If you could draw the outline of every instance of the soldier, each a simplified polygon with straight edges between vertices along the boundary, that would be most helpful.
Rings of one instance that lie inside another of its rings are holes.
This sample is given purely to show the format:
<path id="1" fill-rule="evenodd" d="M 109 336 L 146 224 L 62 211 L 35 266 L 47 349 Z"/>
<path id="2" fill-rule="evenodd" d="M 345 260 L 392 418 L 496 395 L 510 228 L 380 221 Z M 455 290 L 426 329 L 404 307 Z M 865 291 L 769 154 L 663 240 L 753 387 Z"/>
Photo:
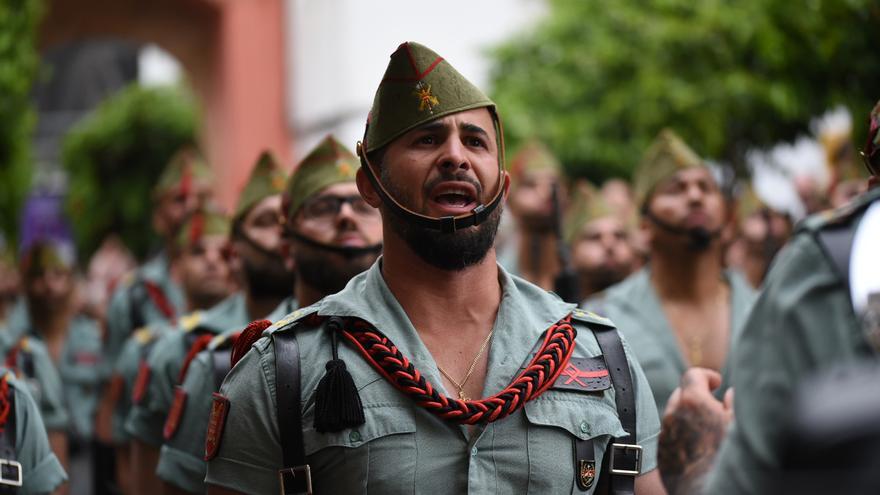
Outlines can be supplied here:
<path id="1" fill-rule="evenodd" d="M 9 248 L 2 233 L 0 233 L 0 327 L 4 326 L 18 299 L 20 287 L 20 281 L 19 276 L 14 259 L 13 250 Z"/>
<path id="2" fill-rule="evenodd" d="M 200 311 L 208 310 L 229 294 L 229 268 L 223 257 L 227 243 L 228 224 L 225 218 L 212 211 L 197 211 L 184 225 L 173 249 L 178 253 L 176 264 L 189 313 L 180 319 L 182 325 L 195 321 Z M 177 330 L 177 326 L 161 321 L 136 330 L 126 341 L 114 367 L 113 376 L 99 415 L 98 428 L 104 428 L 104 436 L 117 452 L 117 480 L 121 486 L 127 486 L 130 470 L 129 436 L 125 431 L 124 424 L 132 405 L 133 394 L 142 401 L 146 384 L 142 383 L 136 388 L 139 369 L 147 368 L 147 357 L 158 339 L 167 332 Z M 148 379 L 146 370 L 143 379 Z"/>
<path id="3" fill-rule="evenodd" d="M 765 282 L 765 287 L 748 320 L 734 352 L 735 420 L 731 400 L 720 402 L 710 395 L 721 379 L 709 370 L 691 370 L 682 380 L 682 388 L 673 395 L 664 422 L 664 480 L 672 493 L 746 494 L 780 493 L 785 435 L 792 425 L 794 391 L 813 375 L 827 374 L 832 368 L 876 360 L 880 342 L 880 307 L 880 272 L 876 260 L 880 226 L 880 134 L 880 102 L 871 113 L 869 139 L 864 152 L 865 164 L 871 173 L 871 191 L 841 209 L 812 216 L 800 224 L 788 246 L 781 251 Z M 835 471 L 820 479 L 826 484 L 812 486 L 826 492 L 835 492 L 835 478 L 847 473 Z M 821 465 L 833 463 L 835 459 L 823 459 Z M 733 421 L 724 441 L 726 427 Z"/>
<path id="4" fill-rule="evenodd" d="M 603 291 L 627 277 L 634 269 L 637 261 L 629 230 L 624 221 L 604 197 L 588 183 L 583 181 L 575 184 L 566 221 L 566 241 L 569 245 L 572 265 L 578 276 L 581 299 L 601 297 Z"/>
<path id="5" fill-rule="evenodd" d="M 721 232 L 726 224 L 725 200 L 717 183 L 703 161 L 672 131 L 664 130 L 647 151 L 636 173 L 636 192 L 650 251 L 650 263 L 622 283 L 607 290 L 603 308 L 607 315 L 619 325 L 643 368 L 651 386 L 658 409 L 662 410 L 685 370 L 692 365 L 719 370 L 725 369 L 727 353 L 742 325 L 755 296 L 754 291 L 738 273 L 723 270 Z M 589 300 L 583 307 L 592 308 Z"/>
<path id="6" fill-rule="evenodd" d="M 325 296 L 342 290 L 350 278 L 368 268 L 375 260 L 381 249 L 381 219 L 377 210 L 368 205 L 359 194 L 355 182 L 355 173 L 359 165 L 357 158 L 332 136 L 328 136 L 299 164 L 286 189 L 284 206 L 285 228 L 291 243 L 294 261 L 297 300 L 285 301 L 268 319 L 275 321 L 294 311 L 297 304 L 309 306 Z M 227 332 L 215 338 L 205 351 L 199 353 L 189 365 L 178 396 L 185 397 L 183 404 L 169 413 L 164 432 L 165 438 L 156 474 L 165 481 L 165 494 L 204 493 L 206 489 L 204 482 L 207 464 L 204 459 L 206 428 L 211 409 L 212 397 L 231 366 L 230 360 L 240 327 L 233 332 Z"/>
<path id="7" fill-rule="evenodd" d="M 211 172 L 203 158 L 193 148 L 185 148 L 174 155 L 160 177 L 153 193 L 154 208 L 152 220 L 153 229 L 162 239 L 163 249 L 135 272 L 126 277 L 111 297 L 106 316 L 107 321 L 106 352 L 109 362 L 115 362 L 124 342 L 133 331 L 156 321 L 174 321 L 185 312 L 185 301 L 178 283 L 172 276 L 172 250 L 182 223 L 199 205 L 204 204 L 209 193 Z"/>
<path id="8" fill-rule="evenodd" d="M 562 269 L 558 253 L 558 238 L 553 227 L 558 220 L 559 211 L 554 211 L 553 196 L 560 193 L 561 165 L 545 146 L 537 141 L 529 141 L 511 158 L 510 171 L 512 184 L 508 205 L 516 223 L 516 234 L 504 251 L 499 253 L 501 263 L 511 272 L 547 290 L 553 290 L 556 277 Z"/>
<path id="9" fill-rule="evenodd" d="M 55 492 L 67 479 L 67 475 L 50 447 L 39 410 L 26 385 L 16 379 L 13 374 L 4 368 L 0 368 L 0 489 L 3 493 L 46 494 Z"/>
<path id="10" fill-rule="evenodd" d="M 654 441 L 659 425 L 649 388 L 638 365 L 626 353 L 610 321 L 580 311 L 547 292 L 508 273 L 497 265 L 493 243 L 510 177 L 503 170 L 503 141 L 494 104 L 445 60 L 421 44 L 407 42 L 395 50 L 375 97 L 362 147 L 357 183 L 364 200 L 382 213 L 384 256 L 340 291 L 275 323 L 234 367 L 213 399 L 206 443 L 208 493 L 279 493 L 317 492 L 324 493 L 476 492 L 521 493 L 587 492 L 603 481 L 624 492 L 657 493 L 662 491 L 654 466 Z M 599 471 L 604 460 L 615 472 Z"/>
<path id="11" fill-rule="evenodd" d="M 253 320 L 267 315 L 292 293 L 293 277 L 281 255 L 279 222 L 285 178 L 283 171 L 271 154 L 264 153 L 259 158 L 239 198 L 229 237 L 230 264 L 241 280 L 242 289 L 209 310 L 192 317 L 182 332 L 169 332 L 160 337 L 154 346 L 141 373 L 148 376 L 141 401 L 133 406 L 127 418 L 126 430 L 132 437 L 132 481 L 139 493 L 151 493 L 162 488 L 155 472 L 163 437 L 163 427 L 176 399 L 176 386 L 182 382 L 188 355 L 193 356 L 215 336 L 233 327 L 240 329 Z"/>

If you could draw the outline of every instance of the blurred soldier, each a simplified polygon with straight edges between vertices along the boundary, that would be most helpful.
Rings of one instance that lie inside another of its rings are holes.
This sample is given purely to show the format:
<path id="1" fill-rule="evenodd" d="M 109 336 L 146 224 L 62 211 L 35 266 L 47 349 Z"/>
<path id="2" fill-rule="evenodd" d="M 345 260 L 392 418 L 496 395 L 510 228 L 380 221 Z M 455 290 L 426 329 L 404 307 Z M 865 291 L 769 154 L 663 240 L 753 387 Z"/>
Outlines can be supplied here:
<path id="1" fill-rule="evenodd" d="M 199 205 L 204 203 L 210 191 L 211 172 L 206 163 L 195 149 L 185 148 L 174 155 L 158 180 L 153 193 L 154 207 L 152 221 L 153 228 L 162 240 L 162 250 L 135 272 L 127 276 L 111 298 L 107 312 L 106 354 L 110 362 L 114 362 L 126 338 L 136 329 L 157 321 L 174 322 L 185 310 L 185 301 L 178 281 L 174 280 L 171 265 L 173 247 L 182 223 Z"/>
<path id="2" fill-rule="evenodd" d="M 651 386 L 658 409 L 662 410 L 685 370 L 692 365 L 719 370 L 725 369 L 728 351 L 743 323 L 755 296 L 753 291 L 738 273 L 723 270 L 720 235 L 727 222 L 726 204 L 718 184 L 704 162 L 672 131 L 664 129 L 647 151 L 636 172 L 635 188 L 642 215 L 642 227 L 647 236 L 650 258 L 648 265 L 622 283 L 607 290 L 603 310 L 619 325 L 643 368 Z M 589 300 L 584 307 L 592 308 Z"/>
<path id="3" fill-rule="evenodd" d="M 20 286 L 20 281 L 18 271 L 16 268 L 14 256 L 14 250 L 8 246 L 1 232 L 0 234 L 0 328 L 4 327 L 8 317 L 15 306 L 19 296 Z"/>
<path id="4" fill-rule="evenodd" d="M 292 255 L 295 261 L 297 301 L 284 301 L 268 319 L 276 321 L 295 310 L 297 305 L 310 306 L 325 296 L 342 290 L 351 277 L 367 269 L 376 259 L 381 249 L 381 219 L 377 210 L 367 204 L 359 194 L 355 182 L 355 173 L 359 165 L 357 158 L 332 136 L 327 136 L 298 166 L 287 186 L 284 204 L 285 229 L 292 244 Z M 204 493 L 206 469 L 204 446 L 213 393 L 218 392 L 222 380 L 229 370 L 235 341 L 241 328 L 217 336 L 188 366 L 178 397 L 185 397 L 181 406 L 170 411 L 164 431 L 165 439 L 157 469 L 158 476 L 165 480 L 165 494 L 190 493 Z"/>
<path id="5" fill-rule="evenodd" d="M 507 204 L 516 224 L 516 233 L 506 251 L 499 254 L 501 263 L 511 272 L 547 290 L 554 290 L 554 282 L 561 269 L 557 244 L 559 240 L 554 229 L 554 224 L 558 221 L 559 209 L 558 203 L 554 212 L 554 194 L 561 194 L 560 181 L 562 173 L 560 164 L 544 145 L 536 141 L 530 141 L 523 146 L 510 162 L 511 189 Z"/>
<path id="6" fill-rule="evenodd" d="M 67 479 L 66 473 L 50 447 L 39 410 L 26 385 L 15 378 L 11 372 L 0 366 L 0 493 L 40 494 L 56 493 Z"/>
<path id="7" fill-rule="evenodd" d="M 654 465 L 653 442 L 658 432 L 657 414 L 639 366 L 628 357 L 611 323 L 578 310 L 549 293 L 498 268 L 493 243 L 510 177 L 503 170 L 503 141 L 494 104 L 441 57 L 422 45 L 407 41 L 394 52 L 376 94 L 362 146 L 357 185 L 367 203 L 380 210 L 383 224 L 383 257 L 337 293 L 274 324 L 229 372 L 219 394 L 214 394 L 206 441 L 208 493 L 375 493 L 428 492 L 567 493 L 590 490 L 596 483 L 610 483 L 614 489 L 645 494 L 662 492 Z M 601 469 L 603 460 L 610 463 L 611 472 Z"/>
<path id="8" fill-rule="evenodd" d="M 228 222 L 212 210 L 199 210 L 186 221 L 178 236 L 174 251 L 178 253 L 175 265 L 185 297 L 188 314 L 181 318 L 182 326 L 198 319 L 199 312 L 213 307 L 231 292 L 229 267 L 224 258 L 227 247 Z M 168 322 L 159 321 L 135 331 L 126 341 L 114 367 L 113 374 L 100 411 L 98 425 L 107 444 L 114 445 L 117 455 L 117 480 L 122 487 L 128 486 L 130 467 L 129 435 L 125 431 L 124 424 L 132 405 L 133 396 L 139 400 L 143 400 L 145 381 L 150 379 L 146 370 L 141 383 L 137 381 L 139 371 L 147 368 L 147 356 L 161 335 L 170 331 L 175 331 L 178 327 Z"/>
<path id="9" fill-rule="evenodd" d="M 682 380 L 682 389 L 675 393 L 664 421 L 664 479 L 672 493 L 743 494 L 779 493 L 778 480 L 782 472 L 787 432 L 791 431 L 795 391 L 816 374 L 827 374 L 831 369 L 876 359 L 880 344 L 880 274 L 877 257 L 880 234 L 880 188 L 873 187 L 866 195 L 838 210 L 815 215 L 801 223 L 791 241 L 775 261 L 734 352 L 735 420 L 730 397 L 723 404 L 712 397 L 711 390 L 721 381 L 711 370 L 691 370 Z M 871 185 L 876 187 L 880 173 L 880 103 L 871 114 L 869 138 L 864 154 L 866 165 L 872 173 Z M 821 487 L 830 493 L 837 490 L 836 478 L 847 473 L 825 471 Z M 725 431 L 731 419 L 733 423 L 723 443 Z M 713 466 L 713 459 L 720 443 L 721 448 Z M 825 400 L 833 401 L 836 397 L 826 395 Z"/>
<path id="10" fill-rule="evenodd" d="M 725 256 L 727 266 L 739 270 L 745 277 L 751 286 L 757 289 L 761 286 L 772 261 L 791 235 L 793 228 L 791 218 L 786 214 L 774 210 L 761 201 L 751 187 L 746 187 L 736 202 L 737 207 L 738 235 L 727 249 Z"/>
<path id="11" fill-rule="evenodd" d="M 281 239 L 279 225 L 282 197 L 286 176 L 272 154 L 264 153 L 258 159 L 247 182 L 240 195 L 233 219 L 229 242 L 232 269 L 241 280 L 243 289 L 191 320 L 182 332 L 169 332 L 159 338 L 150 352 L 146 366 L 140 372 L 148 375 L 141 401 L 133 406 L 126 421 L 126 430 L 132 437 L 132 453 L 133 483 L 138 493 L 151 493 L 162 488 L 155 472 L 164 435 L 163 428 L 169 413 L 182 398 L 178 398 L 175 386 L 182 383 L 188 361 L 215 336 L 231 328 L 241 329 L 254 319 L 265 317 L 290 295 L 293 287 L 293 274 L 286 266 L 280 250 Z"/>
<path id="12" fill-rule="evenodd" d="M 580 182 L 575 185 L 566 221 L 566 240 L 570 247 L 572 265 L 578 275 L 581 300 L 591 298 L 595 301 L 604 290 L 626 278 L 633 270 L 636 264 L 636 255 L 631 243 L 630 233 L 621 217 L 599 192 L 588 183 Z M 593 309 L 600 312 L 594 305 Z"/>

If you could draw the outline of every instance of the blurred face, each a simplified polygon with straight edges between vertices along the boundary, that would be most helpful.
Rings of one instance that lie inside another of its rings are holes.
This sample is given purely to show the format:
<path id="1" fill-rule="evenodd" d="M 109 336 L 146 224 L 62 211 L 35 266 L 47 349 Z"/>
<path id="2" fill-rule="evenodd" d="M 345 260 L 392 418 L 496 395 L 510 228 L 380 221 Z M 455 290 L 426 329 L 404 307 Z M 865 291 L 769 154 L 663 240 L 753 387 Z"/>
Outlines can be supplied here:
<path id="1" fill-rule="evenodd" d="M 553 188 L 558 184 L 559 180 L 557 172 L 550 170 L 538 170 L 536 171 L 527 171 L 520 177 L 510 195 L 508 202 L 511 211 L 523 227 L 528 230 L 549 230 L 552 226 L 553 217 L 552 196 Z"/>
<path id="2" fill-rule="evenodd" d="M 386 147 L 382 164 L 378 164 L 382 182 L 396 200 L 410 210 L 432 217 L 457 216 L 467 214 L 480 204 L 487 204 L 498 191 L 499 179 L 498 153 L 493 118 L 487 109 L 481 108 L 449 115 L 418 127 L 396 139 Z M 492 246 L 502 208 L 497 209 L 481 224 L 449 233 L 444 233 L 414 225 L 383 207 L 383 215 L 394 233 L 405 241 L 410 248 L 426 262 L 444 270 L 460 270 L 482 261 Z M 509 183 L 505 176 L 503 188 Z"/>
<path id="3" fill-rule="evenodd" d="M 159 198 L 155 207 L 153 219 L 154 229 L 162 236 L 168 238 L 176 235 L 186 218 L 198 208 L 210 200 L 211 192 L 210 187 L 206 184 L 196 181 L 193 185 L 193 189 L 189 191 L 179 188 L 165 193 Z"/>
<path id="4" fill-rule="evenodd" d="M 237 232 L 233 233 L 231 245 L 234 253 L 233 264 L 243 277 L 251 295 L 258 297 L 285 297 L 292 293 L 294 282 L 293 271 L 287 266 L 281 252 L 281 226 L 279 222 L 281 211 L 281 194 L 265 198 L 251 207 L 240 221 Z"/>
<path id="5" fill-rule="evenodd" d="M 12 264 L 1 258 L 0 259 L 0 306 L 6 303 L 14 301 L 18 294 L 20 287 L 20 280 L 18 271 L 14 268 Z"/>
<path id="6" fill-rule="evenodd" d="M 179 270 L 182 286 L 191 305 L 195 308 L 204 309 L 212 306 L 230 294 L 232 289 L 229 267 L 224 257 L 224 251 L 227 245 L 227 237 L 220 235 L 206 235 L 182 250 L 179 257 Z"/>
<path id="7" fill-rule="evenodd" d="M 361 197 L 354 182 L 332 184 L 307 199 L 293 217 L 289 227 L 300 235 L 322 244 L 342 248 L 368 248 L 382 243 L 382 226 L 380 214 Z M 352 277 L 365 270 L 375 262 L 379 252 L 348 254 L 319 248 L 294 239 L 292 252 L 297 273 L 307 284 L 324 294 L 331 294 L 340 291 Z"/>
<path id="8" fill-rule="evenodd" d="M 580 234 L 574 241 L 572 247 L 572 263 L 576 271 L 596 290 L 602 290 L 624 279 L 632 270 L 635 264 L 635 254 L 630 241 L 628 233 L 622 222 L 615 217 L 610 216 L 593 220 L 585 225 Z"/>
<path id="9" fill-rule="evenodd" d="M 46 311 L 56 311 L 64 308 L 73 293 L 75 283 L 72 269 L 60 267 L 51 267 L 36 273 L 25 274 L 23 278 L 24 282 L 24 290 L 29 301 L 29 305 Z"/>
<path id="10" fill-rule="evenodd" d="M 697 250 L 706 248 L 713 239 L 717 239 L 717 233 L 724 227 L 726 206 L 722 193 L 710 171 L 705 166 L 681 170 L 673 176 L 657 185 L 649 201 L 647 207 L 652 215 L 670 227 L 684 231 L 687 235 L 671 232 L 649 221 L 647 226 L 651 244 L 657 246 L 683 247 Z"/>

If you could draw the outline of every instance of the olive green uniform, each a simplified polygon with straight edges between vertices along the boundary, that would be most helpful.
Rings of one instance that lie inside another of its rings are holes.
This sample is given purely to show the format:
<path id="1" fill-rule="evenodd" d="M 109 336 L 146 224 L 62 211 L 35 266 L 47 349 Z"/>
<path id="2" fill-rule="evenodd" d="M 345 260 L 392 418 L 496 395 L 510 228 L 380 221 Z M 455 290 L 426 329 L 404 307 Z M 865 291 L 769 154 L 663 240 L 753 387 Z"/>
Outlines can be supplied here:
<path id="1" fill-rule="evenodd" d="M 316 493 L 577 493 L 572 448 L 575 439 L 595 438 L 596 466 L 600 465 L 607 439 L 624 433 L 616 411 L 613 391 L 587 393 L 550 389 L 507 418 L 472 429 L 442 421 L 393 387 L 350 346 L 341 343 L 338 350 L 352 376 L 362 401 L 366 422 L 358 427 L 322 434 L 314 430 L 314 393 L 332 353 L 326 328 L 297 328 L 300 356 L 304 448 Z M 206 482 L 246 493 L 279 493 L 278 470 L 283 467 L 276 408 L 275 349 L 271 338 L 261 338 L 228 375 L 220 391 L 231 401 L 216 457 L 209 462 Z M 488 397 L 502 390 L 530 360 L 543 332 L 574 309 L 546 291 L 510 275 L 499 267 L 499 280 L 503 293 L 495 324 L 483 394 Z M 365 319 L 390 338 L 436 388 L 442 387 L 441 375 L 431 355 L 381 276 L 380 261 L 366 272 L 353 278 L 345 289 L 278 322 L 266 332 L 286 331 L 297 318 L 315 311 L 322 315 L 352 316 Z M 655 469 L 659 421 L 647 381 L 634 359 L 630 359 L 635 391 L 638 442 L 643 448 L 642 473 Z M 601 353 L 589 326 L 577 323 L 578 335 L 573 357 L 592 357 Z"/>
<path id="2" fill-rule="evenodd" d="M 20 381 L 27 384 L 29 391 L 39 407 L 46 430 L 67 430 L 70 425 L 70 418 L 64 400 L 62 381 L 58 371 L 52 361 L 44 344 L 36 339 L 25 337 L 15 340 L 10 340 L 7 333 L 3 332 L 0 335 L 0 354 L 6 362 L 6 366 L 14 366 L 13 370 Z M 11 352 L 16 346 L 18 350 L 13 363 L 9 362 Z"/>
<path id="3" fill-rule="evenodd" d="M 204 481 L 208 465 L 204 459 L 206 430 L 211 409 L 212 393 L 219 391 L 219 385 L 215 371 L 214 353 L 222 347 L 230 345 L 229 335 L 243 330 L 237 326 L 218 336 L 211 342 L 206 350 L 199 353 L 190 364 L 182 388 L 186 394 L 186 402 L 177 427 L 171 438 L 166 440 L 162 447 L 156 473 L 161 479 L 185 490 L 196 493 L 204 493 L 206 489 Z M 288 298 L 279 305 L 266 319 L 275 322 L 297 309 L 296 299 Z"/>
<path id="4" fill-rule="evenodd" d="M 150 375 L 147 387 L 140 403 L 134 404 L 126 419 L 125 430 L 131 436 L 149 445 L 159 448 L 163 440 L 163 428 L 167 414 L 173 401 L 174 387 L 178 384 L 179 376 L 185 358 L 190 349 L 193 336 L 208 333 L 216 335 L 231 328 L 244 328 L 251 320 L 247 313 L 245 299 L 242 293 L 236 293 L 208 310 L 194 313 L 181 320 L 180 330 L 167 332 L 161 336 L 152 349 L 147 360 Z"/>
<path id="5" fill-rule="evenodd" d="M 706 494 L 766 493 L 781 469 L 782 441 L 788 420 L 791 416 L 794 392 L 806 377 L 840 365 L 855 364 L 866 358 L 876 359 L 876 352 L 870 345 L 854 312 L 849 289 L 817 239 L 817 232 L 841 221 L 859 221 L 867 203 L 880 199 L 880 188 L 861 197 L 843 213 L 818 215 L 804 221 L 789 244 L 779 255 L 766 279 L 764 291 L 758 299 L 742 333 L 734 356 L 733 384 L 736 390 L 735 420 L 719 452 L 715 469 L 710 478 Z"/>
<path id="6" fill-rule="evenodd" d="M 0 368 L 0 373 L 9 373 L 8 380 L 11 391 L 14 395 L 15 417 L 15 431 L 16 461 L 21 464 L 22 486 L 16 493 L 23 494 L 39 494 L 50 493 L 67 480 L 67 475 L 50 447 L 48 439 L 38 407 L 28 391 L 28 386 L 18 380 L 4 368 Z"/>
<path id="7" fill-rule="evenodd" d="M 584 303 L 583 308 L 608 316 L 618 326 L 635 354 L 650 384 L 658 410 L 663 412 L 669 397 L 680 382 L 680 378 L 689 365 L 682 354 L 678 341 L 663 310 L 662 306 L 650 279 L 651 270 L 649 265 L 617 285 L 606 290 L 601 297 Z M 734 347 L 757 294 L 738 272 L 728 270 L 724 274 L 730 290 L 730 351 Z M 723 394 L 728 385 L 729 364 L 725 364 L 722 374 L 726 379 L 719 393 Z"/>

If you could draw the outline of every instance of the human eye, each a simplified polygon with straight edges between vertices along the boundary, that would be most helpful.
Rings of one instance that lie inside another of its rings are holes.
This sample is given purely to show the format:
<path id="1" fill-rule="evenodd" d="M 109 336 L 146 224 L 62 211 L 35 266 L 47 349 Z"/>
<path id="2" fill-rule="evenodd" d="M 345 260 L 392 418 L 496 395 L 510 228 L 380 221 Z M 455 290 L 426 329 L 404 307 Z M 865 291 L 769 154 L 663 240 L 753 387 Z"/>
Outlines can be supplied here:
<path id="1" fill-rule="evenodd" d="M 471 136 L 466 139 L 467 145 L 481 148 L 486 149 L 488 148 L 485 140 L 478 136 Z"/>

